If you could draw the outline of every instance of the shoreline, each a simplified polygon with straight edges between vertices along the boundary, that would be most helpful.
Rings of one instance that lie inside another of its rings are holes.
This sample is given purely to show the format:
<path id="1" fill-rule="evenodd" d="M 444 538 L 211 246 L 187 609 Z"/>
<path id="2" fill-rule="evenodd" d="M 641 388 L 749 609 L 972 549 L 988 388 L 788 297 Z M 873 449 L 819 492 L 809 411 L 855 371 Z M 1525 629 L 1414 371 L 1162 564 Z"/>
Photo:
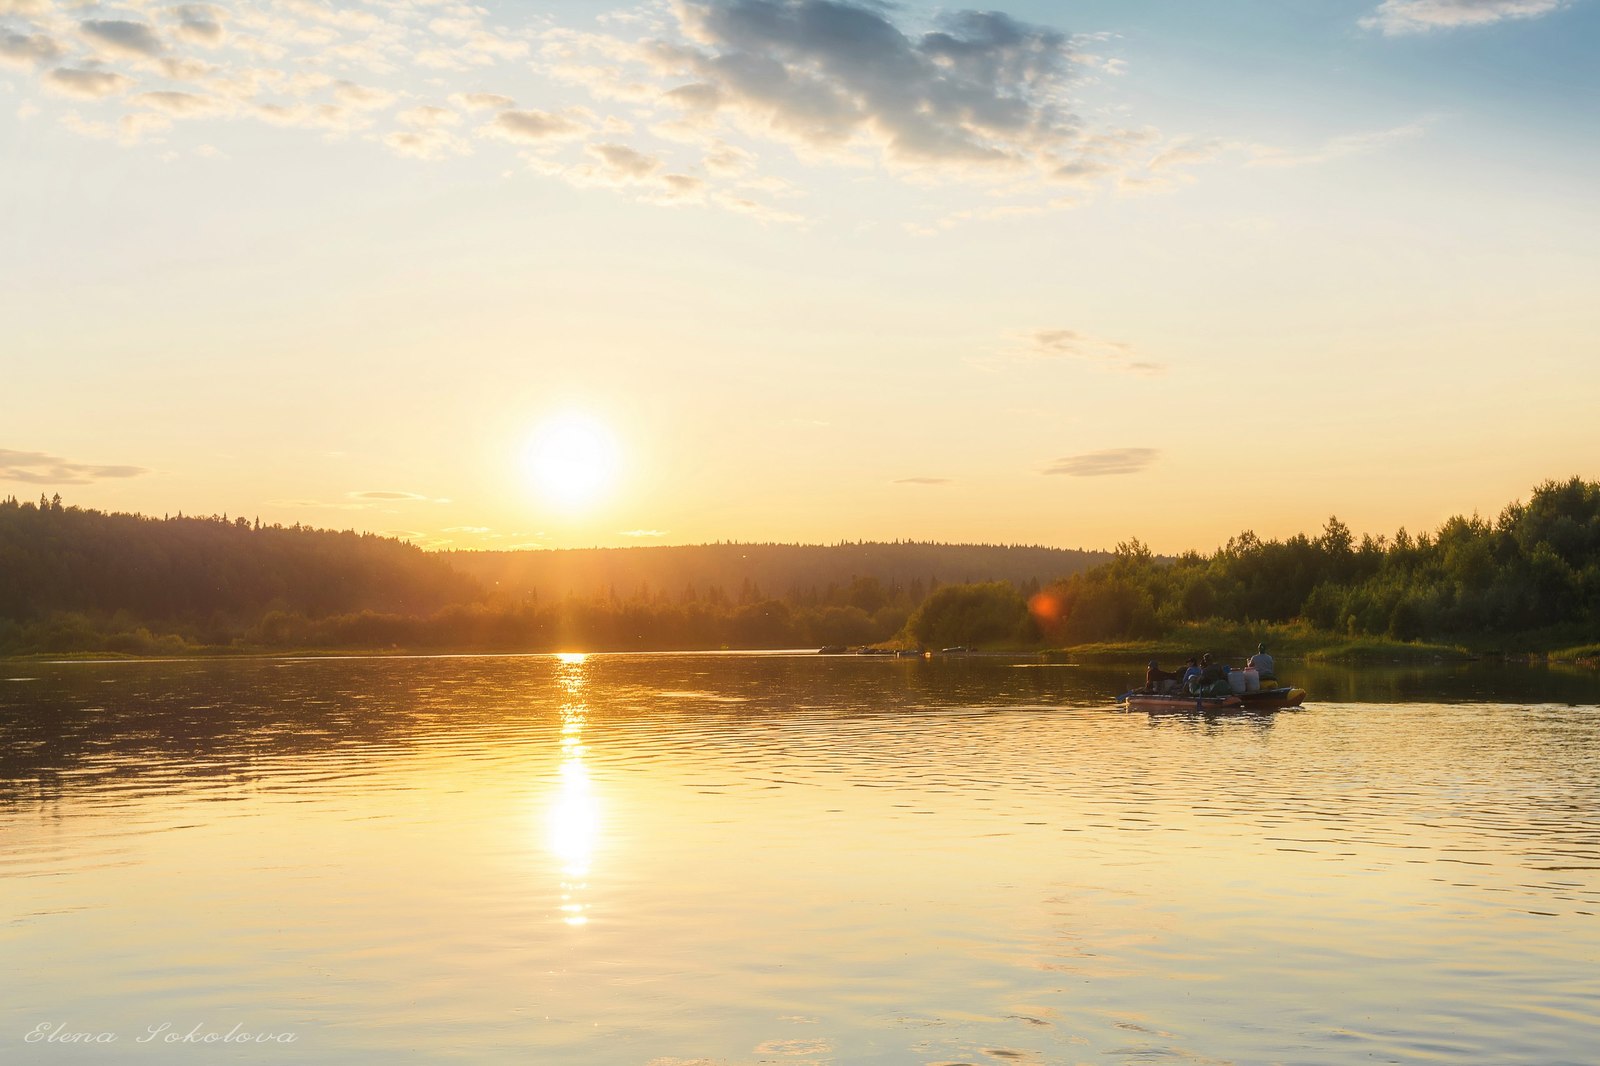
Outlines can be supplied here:
<path id="1" fill-rule="evenodd" d="M 86 649 L 0 653 L 0 661 L 26 663 L 197 662 L 230 660 L 277 659 L 543 657 L 569 654 L 622 655 L 769 654 L 803 656 L 820 654 L 815 648 L 734 648 L 728 647 L 555 649 L 390 647 L 386 648 L 245 648 L 226 646 L 199 646 L 148 653 Z M 1542 666 L 1558 665 L 1600 671 L 1600 646 L 1519 651 L 1476 649 L 1460 644 L 1355 640 L 1323 642 L 1283 641 L 1268 644 L 1275 657 L 1283 661 L 1335 665 L 1457 666 L 1475 662 Z M 1246 657 L 1232 642 L 1204 639 L 1193 633 L 1188 639 L 1158 638 L 1149 640 L 1064 646 L 999 646 L 958 653 L 927 652 L 926 659 L 1036 659 L 1057 665 L 1142 666 L 1149 661 L 1181 663 L 1187 656 L 1207 651 L 1223 659 Z M 826 658 L 855 658 L 848 653 Z"/>

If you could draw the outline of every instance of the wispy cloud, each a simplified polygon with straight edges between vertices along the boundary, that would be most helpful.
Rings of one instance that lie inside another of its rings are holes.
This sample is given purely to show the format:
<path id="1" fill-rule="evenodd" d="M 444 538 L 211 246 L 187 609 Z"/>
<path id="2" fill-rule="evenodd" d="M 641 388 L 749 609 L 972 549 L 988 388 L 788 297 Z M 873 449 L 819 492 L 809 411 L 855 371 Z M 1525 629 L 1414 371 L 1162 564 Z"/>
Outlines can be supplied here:
<path id="1" fill-rule="evenodd" d="M 917 476 L 897 479 L 892 483 L 899 484 L 924 485 L 932 486 L 937 485 L 944 485 L 952 483 L 952 478 Z"/>
<path id="2" fill-rule="evenodd" d="M 190 43 L 211 47 L 219 46 L 227 36 L 223 23 L 223 10 L 215 5 L 202 4 L 182 4 L 166 9 L 165 14 L 177 23 L 173 31 L 178 38 Z"/>
<path id="3" fill-rule="evenodd" d="M 27 71 L 49 93 L 83 102 L 83 114 L 56 108 L 56 120 L 79 134 L 130 145 L 182 137 L 181 124 L 256 121 L 332 139 L 359 137 L 408 159 L 440 161 L 493 153 L 519 155 L 523 171 L 659 205 L 715 208 L 774 224 L 805 224 L 810 213 L 802 180 L 773 173 L 795 160 L 925 185 L 969 185 L 982 194 L 938 219 L 905 222 L 913 232 L 932 235 L 956 226 L 1069 210 L 1106 194 L 1170 192 L 1196 180 L 1194 170 L 1226 161 L 1284 166 L 1337 158 L 1382 142 L 1370 135 L 1297 151 L 1256 146 L 1242 139 L 1174 137 L 1146 125 L 1089 120 L 1080 99 L 1087 84 L 1122 75 L 1109 35 L 1077 35 L 994 11 L 948 10 L 931 16 L 878 0 L 658 0 L 598 21 L 599 31 L 561 27 L 512 5 L 489 9 L 436 0 L 371 0 L 363 7 L 302 0 L 173 3 L 160 0 L 0 0 L 8 24 L 0 37 L 0 60 Z M 1445 9 L 1525 18 L 1563 0 L 1388 0 L 1378 10 L 1386 18 L 1441 21 Z M 545 88 L 528 87 L 530 59 Z"/>
<path id="4" fill-rule="evenodd" d="M 1146 374 L 1159 374 L 1165 371 L 1164 365 L 1144 359 L 1136 359 L 1136 348 L 1130 343 L 1098 337 L 1078 330 L 1066 329 L 1043 329 L 1024 335 L 1022 351 L 1028 358 L 1068 358 L 1088 361 L 1113 369 Z"/>
<path id="5" fill-rule="evenodd" d="M 413 492 L 386 490 L 364 490 L 347 493 L 348 498 L 362 502 L 394 503 L 404 502 L 450 503 L 449 498 L 435 498 Z"/>
<path id="6" fill-rule="evenodd" d="M 24 34 L 16 33 L 0 34 L 0 60 L 15 66 L 30 67 L 37 63 L 52 61 L 65 54 L 65 49 L 53 38 L 43 33 Z"/>
<path id="7" fill-rule="evenodd" d="M 61 95 L 76 97 L 84 99 L 99 99 L 126 92 L 136 83 L 133 79 L 117 72 L 95 69 L 58 67 L 46 73 L 43 78 L 45 87 Z"/>
<path id="8" fill-rule="evenodd" d="M 652 529 L 635 529 L 633 530 L 619 531 L 618 535 L 632 538 L 647 539 L 661 538 L 667 536 L 667 531 Z"/>
<path id="9" fill-rule="evenodd" d="M 507 110 L 498 114 L 478 132 L 482 135 L 515 142 L 537 142 L 553 140 L 568 140 L 580 137 L 588 129 L 585 123 L 571 116 L 535 110 Z"/>
<path id="10" fill-rule="evenodd" d="M 82 463 L 43 453 L 0 449 L 0 480 L 46 485 L 51 484 L 88 484 L 105 479 L 119 479 L 136 477 L 151 472 L 146 468 L 128 465 L 107 465 Z"/>
<path id="11" fill-rule="evenodd" d="M 164 45 L 152 26 L 145 23 L 114 19 L 110 20 L 87 20 L 79 23 L 79 32 L 94 46 L 115 56 L 132 57 L 154 57 L 164 52 Z"/>
<path id="12" fill-rule="evenodd" d="M 174 116 L 187 117 L 216 114 L 229 109 L 225 102 L 214 97 L 182 91 L 165 90 L 140 93 L 130 98 L 131 105 L 151 108 Z"/>
<path id="13" fill-rule="evenodd" d="M 1364 28 L 1377 29 L 1389 36 L 1394 36 L 1493 24 L 1506 20 L 1529 19 L 1546 15 L 1568 5 L 1568 0 L 1385 0 L 1369 15 L 1359 21 Z"/>
<path id="14" fill-rule="evenodd" d="M 454 156 L 470 154 L 470 145 L 462 138 L 444 129 L 436 128 L 419 128 L 393 131 L 382 136 L 383 142 L 397 154 L 425 160 L 436 160 Z"/>
<path id="15" fill-rule="evenodd" d="M 1418 121 L 1387 129 L 1334 136 L 1311 148 L 1297 149 L 1259 145 L 1250 145 L 1247 166 L 1300 166 L 1320 164 L 1347 157 L 1369 153 L 1392 143 L 1413 139 L 1421 135 L 1427 128 L 1427 121 Z"/>
<path id="16" fill-rule="evenodd" d="M 477 111 L 510 109 L 516 107 L 516 101 L 510 97 L 486 92 L 454 93 L 450 98 L 451 102 L 469 110 Z"/>
<path id="17" fill-rule="evenodd" d="M 1159 457 L 1159 449 L 1133 447 L 1095 451 L 1056 459 L 1041 472 L 1047 475 L 1062 475 L 1076 477 L 1115 476 L 1139 473 L 1152 465 Z"/>
<path id="18" fill-rule="evenodd" d="M 172 125 L 172 120 L 164 115 L 149 111 L 124 114 L 112 124 L 87 118 L 74 111 L 64 115 L 61 121 L 65 127 L 82 136 L 129 145 L 139 144 L 149 135 L 169 129 Z"/>

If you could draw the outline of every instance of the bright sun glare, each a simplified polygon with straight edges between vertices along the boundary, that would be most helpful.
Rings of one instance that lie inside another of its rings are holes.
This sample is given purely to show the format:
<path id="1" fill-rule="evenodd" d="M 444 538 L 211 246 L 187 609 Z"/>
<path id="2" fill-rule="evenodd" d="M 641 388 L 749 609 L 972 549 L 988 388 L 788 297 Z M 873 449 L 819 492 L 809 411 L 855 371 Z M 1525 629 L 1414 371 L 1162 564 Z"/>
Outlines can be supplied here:
<path id="1" fill-rule="evenodd" d="M 543 424 L 531 438 L 524 455 L 525 469 L 535 488 L 546 501 L 565 510 L 578 510 L 598 502 L 610 488 L 615 476 L 619 457 L 615 438 L 604 424 L 587 415 L 574 413 L 558 416 Z"/>

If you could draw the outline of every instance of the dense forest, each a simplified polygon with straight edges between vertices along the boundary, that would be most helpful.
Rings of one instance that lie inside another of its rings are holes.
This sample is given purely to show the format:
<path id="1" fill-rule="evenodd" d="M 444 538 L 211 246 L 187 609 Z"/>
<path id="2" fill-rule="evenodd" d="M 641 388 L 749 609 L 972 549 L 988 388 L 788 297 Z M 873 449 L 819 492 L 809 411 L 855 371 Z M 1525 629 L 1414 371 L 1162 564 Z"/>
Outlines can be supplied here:
<path id="1" fill-rule="evenodd" d="M 797 608 L 853 604 L 872 614 L 891 601 L 914 607 L 938 586 L 1000 580 L 1031 590 L 1043 582 L 1059 579 L 1111 560 L 1110 552 L 1012 545 L 956 545 L 920 542 L 866 543 L 823 545 L 748 543 L 526 551 L 460 551 L 443 555 L 455 568 L 478 579 L 488 589 L 519 601 L 602 600 L 667 605 L 747 603 L 773 598 Z"/>
<path id="2" fill-rule="evenodd" d="M 1531 647 L 1600 642 L 1600 483 L 1575 479 L 1538 486 L 1527 503 L 1511 503 L 1494 519 L 1454 516 L 1434 531 L 1413 535 L 1402 528 L 1391 537 L 1355 536 L 1338 518 L 1330 518 L 1319 535 L 1264 541 L 1246 530 L 1210 556 L 1191 552 L 1173 560 L 1156 559 L 1137 539 L 1119 546 L 1111 562 L 1047 586 L 1033 602 L 1033 614 L 1045 640 L 1067 644 L 1158 637 L 1183 625 L 1218 620 L 1261 623 L 1301 622 L 1329 635 L 1441 641 L 1516 635 Z"/>
<path id="3" fill-rule="evenodd" d="M 156 654 L 212 649 L 592 650 L 797 647 L 897 642 L 910 645 L 1055 646 L 1157 639 L 1199 624 L 1297 625 L 1325 636 L 1467 642 L 1503 637 L 1528 649 L 1600 643 L 1600 482 L 1545 482 L 1493 519 L 1455 516 L 1431 532 L 1358 538 L 1335 517 L 1318 533 L 1266 541 L 1245 530 L 1214 553 L 1158 558 L 1136 538 L 1105 554 L 1034 548 L 919 544 L 716 545 L 557 552 L 435 554 L 371 534 L 275 526 L 227 516 L 150 518 L 67 507 L 60 500 L 0 501 L 0 653 L 103 651 Z"/>
<path id="4" fill-rule="evenodd" d="M 926 598 L 948 584 L 999 579 L 1027 591 L 1110 558 L 1110 554 L 1015 546 L 863 543 L 825 546 L 723 544 L 687 547 L 432 554 L 402 542 L 370 535 L 274 525 L 229 516 L 151 518 L 68 507 L 58 498 L 33 502 L 0 501 L 0 653 L 99 651 L 158 654 L 210 649 L 437 649 L 442 650 L 651 649 L 860 645 L 893 639 Z"/>
<path id="5" fill-rule="evenodd" d="M 376 535 L 261 524 L 245 518 L 172 516 L 160 519 L 66 507 L 59 497 L 34 503 L 0 500 L 0 651 L 118 650 L 148 652 L 233 643 L 276 616 L 321 618 L 362 611 L 418 616 L 483 597 L 477 583 L 421 549 Z"/>

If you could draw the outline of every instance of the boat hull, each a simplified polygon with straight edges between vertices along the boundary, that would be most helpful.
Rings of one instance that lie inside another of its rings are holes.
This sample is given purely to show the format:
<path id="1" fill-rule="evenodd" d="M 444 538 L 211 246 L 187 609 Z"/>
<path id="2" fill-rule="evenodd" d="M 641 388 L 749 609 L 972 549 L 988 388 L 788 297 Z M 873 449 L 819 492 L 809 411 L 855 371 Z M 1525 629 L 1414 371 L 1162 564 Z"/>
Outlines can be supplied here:
<path id="1" fill-rule="evenodd" d="M 1307 695 L 1303 689 L 1284 687 L 1222 697 L 1198 697 L 1183 695 L 1159 695 L 1132 693 L 1124 698 L 1123 708 L 1130 711 L 1144 711 L 1152 713 L 1228 713 L 1277 710 L 1301 705 Z"/>

